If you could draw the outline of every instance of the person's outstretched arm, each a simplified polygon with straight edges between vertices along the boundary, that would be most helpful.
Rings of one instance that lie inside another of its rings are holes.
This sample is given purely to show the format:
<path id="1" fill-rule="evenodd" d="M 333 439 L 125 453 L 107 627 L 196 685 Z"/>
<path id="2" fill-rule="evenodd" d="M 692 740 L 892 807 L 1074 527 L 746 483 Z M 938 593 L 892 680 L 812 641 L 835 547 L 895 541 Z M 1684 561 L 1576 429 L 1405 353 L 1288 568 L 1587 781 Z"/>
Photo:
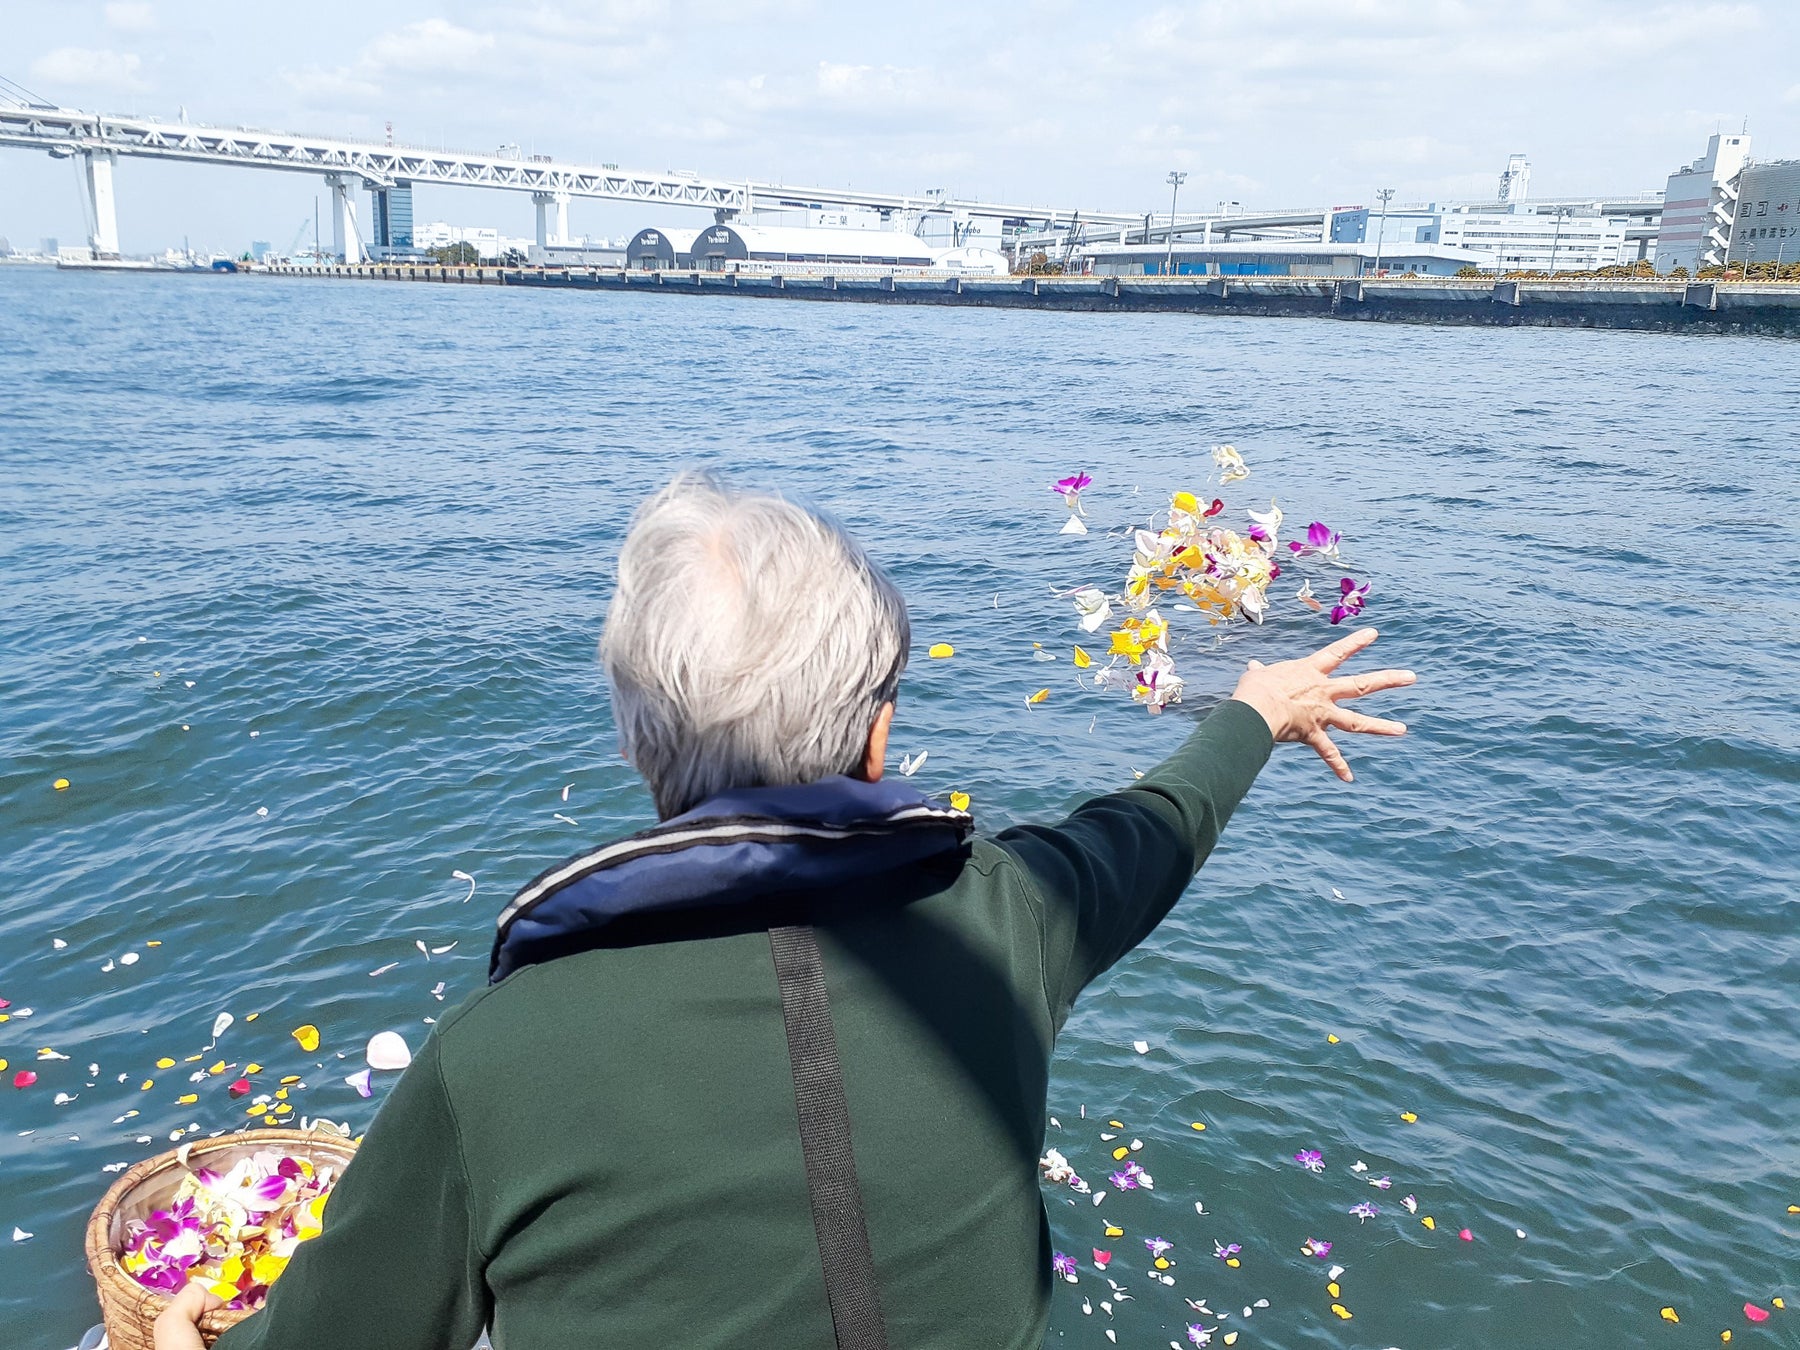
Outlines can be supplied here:
<path id="1" fill-rule="evenodd" d="M 260 1310 L 220 1337 L 214 1350 L 463 1350 L 476 1342 L 491 1313 L 482 1257 L 475 1244 L 471 1194 L 455 1122 L 439 1069 L 438 1042 L 434 1034 L 401 1077 L 327 1201 L 320 1235 L 301 1244 Z M 219 1305 L 204 1289 L 191 1284 L 158 1320 L 156 1350 L 197 1350 L 202 1345 L 194 1325 L 202 1311 Z"/>
<path id="2" fill-rule="evenodd" d="M 1057 826 L 1023 826 L 1005 831 L 994 841 L 1014 855 L 1034 880 L 1044 906 L 1046 991 L 1059 1027 L 1081 989 L 1143 940 L 1168 913 L 1207 857 L 1277 741 L 1305 742 L 1347 783 L 1353 777 L 1330 731 L 1401 735 L 1405 725 L 1341 708 L 1340 701 L 1414 683 L 1411 671 L 1386 670 L 1339 678 L 1338 667 L 1377 640 L 1376 629 L 1362 629 L 1303 659 L 1266 665 L 1252 660 L 1230 699 L 1206 718 L 1176 753 L 1129 788 L 1085 802 Z"/>

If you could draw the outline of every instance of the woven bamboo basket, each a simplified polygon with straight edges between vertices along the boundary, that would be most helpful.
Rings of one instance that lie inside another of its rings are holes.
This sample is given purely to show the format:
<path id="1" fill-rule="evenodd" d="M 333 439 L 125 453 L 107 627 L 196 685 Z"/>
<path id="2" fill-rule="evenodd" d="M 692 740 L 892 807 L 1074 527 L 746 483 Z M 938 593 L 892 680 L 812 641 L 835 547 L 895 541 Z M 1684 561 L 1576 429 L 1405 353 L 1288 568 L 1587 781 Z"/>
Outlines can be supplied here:
<path id="1" fill-rule="evenodd" d="M 184 1166 L 176 1149 L 141 1161 L 120 1175 L 95 1209 L 85 1232 L 86 1267 L 95 1280 L 110 1350 L 154 1350 L 154 1321 L 170 1302 L 167 1297 L 145 1288 L 120 1267 L 118 1256 L 128 1223 L 167 1205 L 186 1170 L 201 1163 L 222 1172 L 253 1152 L 268 1150 L 343 1169 L 355 1152 L 355 1143 L 339 1134 L 268 1127 L 196 1142 L 187 1149 L 188 1166 Z M 206 1313 L 199 1324 L 203 1342 L 210 1347 L 218 1336 L 251 1314 L 247 1310 Z"/>

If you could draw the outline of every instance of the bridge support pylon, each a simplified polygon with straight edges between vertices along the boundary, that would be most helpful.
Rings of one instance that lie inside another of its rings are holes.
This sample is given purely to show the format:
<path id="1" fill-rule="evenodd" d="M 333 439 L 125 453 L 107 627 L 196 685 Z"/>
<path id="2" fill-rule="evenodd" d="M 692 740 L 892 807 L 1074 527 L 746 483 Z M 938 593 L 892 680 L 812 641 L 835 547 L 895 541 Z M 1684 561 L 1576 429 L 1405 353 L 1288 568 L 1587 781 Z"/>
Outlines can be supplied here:
<path id="1" fill-rule="evenodd" d="M 113 181 L 113 171 L 117 157 L 115 151 L 93 150 L 82 153 L 85 183 L 93 228 L 89 238 L 90 247 L 95 258 L 114 259 L 119 258 L 119 241 Z"/>
<path id="2" fill-rule="evenodd" d="M 569 238 L 568 215 L 569 193 L 560 192 L 534 192 L 532 198 L 536 211 L 535 241 L 539 249 L 552 245 L 566 245 Z"/>
<path id="3" fill-rule="evenodd" d="M 355 264 L 363 261 L 363 250 L 356 223 L 355 202 L 351 178 L 338 174 L 327 174 L 326 182 L 332 193 L 333 252 L 346 264 Z"/>

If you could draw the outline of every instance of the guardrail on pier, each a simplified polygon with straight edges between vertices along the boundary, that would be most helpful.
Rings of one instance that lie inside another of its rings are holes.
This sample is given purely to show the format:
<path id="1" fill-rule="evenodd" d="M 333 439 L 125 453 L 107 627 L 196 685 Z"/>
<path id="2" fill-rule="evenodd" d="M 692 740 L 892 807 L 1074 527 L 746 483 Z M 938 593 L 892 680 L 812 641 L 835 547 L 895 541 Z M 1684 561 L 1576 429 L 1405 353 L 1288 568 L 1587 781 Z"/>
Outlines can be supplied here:
<path id="1" fill-rule="evenodd" d="M 1502 326 L 1547 326 L 1752 333 L 1800 337 L 1800 285 L 1789 283 L 1730 283 L 1669 281 L 1501 281 L 1466 279 L 1350 279 L 1295 277 L 967 277 L 899 273 L 878 276 L 819 273 L 758 275 L 694 271 L 364 264 L 315 267 L 272 265 L 256 269 L 258 273 L 326 279 L 388 280 L 664 295 L 760 297 L 800 300 L 1103 312 L 1146 312 L 1329 317 L 1334 319 Z"/>

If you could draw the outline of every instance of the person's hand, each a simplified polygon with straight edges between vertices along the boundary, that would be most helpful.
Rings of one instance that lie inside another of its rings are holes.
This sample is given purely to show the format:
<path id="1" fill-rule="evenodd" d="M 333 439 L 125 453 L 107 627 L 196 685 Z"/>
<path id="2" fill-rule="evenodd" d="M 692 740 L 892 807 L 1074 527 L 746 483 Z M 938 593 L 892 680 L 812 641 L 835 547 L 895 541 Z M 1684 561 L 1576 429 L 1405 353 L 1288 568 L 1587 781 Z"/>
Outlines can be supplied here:
<path id="1" fill-rule="evenodd" d="M 196 1281 L 188 1284 L 171 1299 L 167 1307 L 156 1319 L 154 1330 L 154 1350 L 202 1350 L 203 1342 L 198 1329 L 198 1322 L 202 1315 L 223 1306 L 224 1300 L 215 1295 L 203 1284 Z"/>
<path id="2" fill-rule="evenodd" d="M 1252 659 L 1231 697 L 1250 705 L 1265 719 L 1276 741 L 1307 742 L 1344 782 L 1353 782 L 1353 774 L 1327 729 L 1391 736 L 1404 735 L 1406 728 L 1401 722 L 1367 716 L 1338 706 L 1338 701 L 1415 683 L 1413 671 L 1389 669 L 1359 675 L 1331 678 L 1341 664 L 1377 641 L 1377 629 L 1365 627 L 1307 657 L 1268 665 Z"/>

